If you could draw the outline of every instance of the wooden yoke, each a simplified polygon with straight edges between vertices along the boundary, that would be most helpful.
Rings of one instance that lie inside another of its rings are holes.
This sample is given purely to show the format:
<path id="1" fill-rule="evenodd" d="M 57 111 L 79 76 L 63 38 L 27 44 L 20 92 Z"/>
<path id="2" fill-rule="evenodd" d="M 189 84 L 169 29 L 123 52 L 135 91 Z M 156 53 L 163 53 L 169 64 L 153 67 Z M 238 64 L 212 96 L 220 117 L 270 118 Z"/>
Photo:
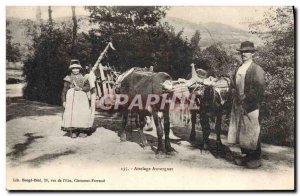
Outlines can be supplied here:
<path id="1" fill-rule="evenodd" d="M 101 61 L 106 53 L 107 53 L 108 49 L 111 48 L 114 50 L 116 50 L 115 49 L 112 44 L 112 42 L 109 42 L 108 44 L 102 52 L 94 65 L 91 70 L 89 74 L 88 79 L 90 85 L 91 91 L 91 118 L 90 122 L 91 126 L 93 125 L 95 116 L 96 102 L 96 90 L 97 90 L 99 97 L 103 96 L 107 94 L 107 89 L 105 86 L 104 81 L 106 80 L 104 72 L 104 68 L 101 63 Z M 96 81 L 97 77 L 96 76 L 96 70 L 99 69 L 100 73 L 100 78 L 101 76 L 103 94 L 99 85 Z"/>

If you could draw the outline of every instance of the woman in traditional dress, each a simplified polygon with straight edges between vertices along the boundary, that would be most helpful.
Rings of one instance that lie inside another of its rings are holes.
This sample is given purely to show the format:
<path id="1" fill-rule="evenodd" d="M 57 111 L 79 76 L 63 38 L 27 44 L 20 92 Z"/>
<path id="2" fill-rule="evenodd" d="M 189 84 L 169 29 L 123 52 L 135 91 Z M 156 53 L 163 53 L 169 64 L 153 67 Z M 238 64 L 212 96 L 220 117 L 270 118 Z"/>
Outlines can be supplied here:
<path id="1" fill-rule="evenodd" d="M 82 69 L 81 65 L 77 64 L 73 64 L 68 68 L 71 70 L 71 74 L 66 76 L 64 79 L 64 87 L 62 93 L 62 99 L 63 105 L 65 109 L 63 114 L 62 129 L 63 131 L 67 131 L 69 136 L 72 138 L 76 138 L 77 136 L 82 137 L 86 137 L 91 130 L 92 125 L 91 120 L 93 120 L 89 101 L 87 93 L 90 91 L 90 87 L 89 83 L 88 78 L 83 76 L 80 72 Z"/>

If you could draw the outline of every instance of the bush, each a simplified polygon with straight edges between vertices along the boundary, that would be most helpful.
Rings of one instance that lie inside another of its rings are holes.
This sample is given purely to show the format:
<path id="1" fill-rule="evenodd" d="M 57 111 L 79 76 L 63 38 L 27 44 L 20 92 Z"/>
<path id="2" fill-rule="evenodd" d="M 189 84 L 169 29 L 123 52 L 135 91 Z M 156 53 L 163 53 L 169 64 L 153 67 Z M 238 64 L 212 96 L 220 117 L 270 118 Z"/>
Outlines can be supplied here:
<path id="1" fill-rule="evenodd" d="M 45 24 L 41 26 L 41 33 L 36 35 L 33 40 L 34 42 L 33 46 L 34 50 L 33 55 L 28 57 L 24 64 L 24 69 L 25 79 L 27 83 L 24 89 L 24 97 L 27 99 L 40 101 L 52 104 L 61 104 L 61 93 L 63 86 L 63 79 L 66 74 L 70 60 L 70 56 L 69 52 L 70 50 L 69 37 L 70 29 L 65 26 L 59 27 L 54 24 Z"/>
<path id="2" fill-rule="evenodd" d="M 215 77 L 224 76 L 230 76 L 233 71 L 237 68 L 240 63 L 230 52 L 221 44 L 223 43 L 215 43 L 205 49 L 201 52 L 201 57 L 198 61 L 199 66 L 200 64 L 200 68 L 207 70 L 209 73 L 209 75 L 211 75 Z"/>
<path id="3" fill-rule="evenodd" d="M 295 66 L 294 43 L 294 13 L 292 7 L 281 7 L 270 11 L 270 15 L 266 14 L 266 18 L 257 23 L 251 24 L 252 33 L 259 34 L 264 41 L 264 46 L 258 49 L 257 56 L 255 60 L 266 72 L 266 80 L 267 86 L 265 94 L 265 99 L 262 104 L 261 114 L 262 130 L 262 135 L 263 141 L 274 144 L 294 146 L 294 133 L 295 129 L 294 125 L 295 121 L 294 114 L 295 114 L 294 89 L 294 85 L 295 77 L 294 72 Z"/>

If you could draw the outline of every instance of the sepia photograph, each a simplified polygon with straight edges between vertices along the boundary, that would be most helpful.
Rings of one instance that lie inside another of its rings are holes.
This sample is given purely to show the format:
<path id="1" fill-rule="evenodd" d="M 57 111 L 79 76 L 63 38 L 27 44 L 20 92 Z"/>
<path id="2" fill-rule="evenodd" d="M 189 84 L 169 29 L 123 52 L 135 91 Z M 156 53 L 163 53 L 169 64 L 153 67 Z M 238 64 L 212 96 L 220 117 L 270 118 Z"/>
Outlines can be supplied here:
<path id="1" fill-rule="evenodd" d="M 290 6 L 101 6 L 6 6 L 6 142 L 6 190 L 11 191 L 35 190 L 132 191 L 296 191 L 295 154 L 296 149 L 295 88 L 295 7 Z"/>

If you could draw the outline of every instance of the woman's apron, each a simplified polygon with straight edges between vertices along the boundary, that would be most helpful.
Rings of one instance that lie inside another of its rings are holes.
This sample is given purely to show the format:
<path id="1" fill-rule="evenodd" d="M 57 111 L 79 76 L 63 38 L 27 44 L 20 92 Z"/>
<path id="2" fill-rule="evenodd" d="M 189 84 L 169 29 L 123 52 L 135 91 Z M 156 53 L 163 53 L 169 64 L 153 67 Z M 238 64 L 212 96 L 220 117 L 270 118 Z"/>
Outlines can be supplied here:
<path id="1" fill-rule="evenodd" d="M 88 93 L 87 93 L 83 91 L 75 91 L 74 88 L 70 88 L 67 92 L 66 96 L 66 100 L 65 109 L 63 116 L 62 127 L 67 128 L 88 128 L 92 127 L 94 120 L 94 112 L 93 107 L 94 109 L 95 105 L 92 100 L 91 108 L 90 105 L 89 100 Z M 73 78 L 71 87 L 72 86 L 78 86 L 82 88 L 84 84 L 84 81 L 88 80 L 92 85 L 94 80 L 90 81 L 90 77 L 88 76 L 84 78 L 82 77 Z M 94 98 L 94 93 L 92 93 L 90 98 Z M 95 87 L 90 85 L 91 89 Z"/>

